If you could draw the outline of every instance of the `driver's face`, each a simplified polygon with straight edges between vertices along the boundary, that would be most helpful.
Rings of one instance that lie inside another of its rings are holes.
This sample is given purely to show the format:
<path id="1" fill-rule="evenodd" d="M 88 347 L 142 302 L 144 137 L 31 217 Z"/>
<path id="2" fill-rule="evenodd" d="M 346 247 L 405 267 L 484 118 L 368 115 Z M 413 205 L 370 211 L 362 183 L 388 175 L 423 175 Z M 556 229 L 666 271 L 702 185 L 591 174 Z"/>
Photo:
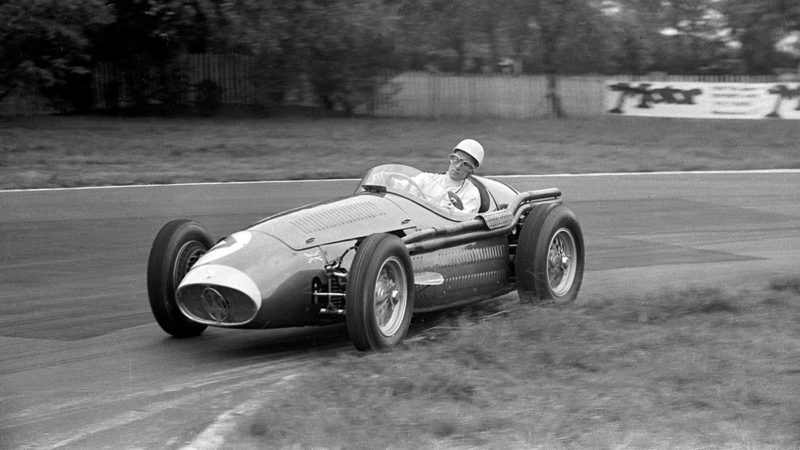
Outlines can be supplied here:
<path id="1" fill-rule="evenodd" d="M 460 150 L 456 150 L 454 153 L 457 158 L 451 157 L 448 172 L 449 177 L 454 181 L 462 181 L 471 173 L 476 165 L 476 161 L 469 155 Z"/>

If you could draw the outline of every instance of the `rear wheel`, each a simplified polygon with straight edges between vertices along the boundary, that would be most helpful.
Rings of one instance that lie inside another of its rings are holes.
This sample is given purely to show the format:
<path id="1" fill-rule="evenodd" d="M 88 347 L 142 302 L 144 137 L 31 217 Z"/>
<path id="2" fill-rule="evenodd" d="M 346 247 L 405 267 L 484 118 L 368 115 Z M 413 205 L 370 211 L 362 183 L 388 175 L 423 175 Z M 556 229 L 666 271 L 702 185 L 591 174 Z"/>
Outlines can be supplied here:
<path id="1" fill-rule="evenodd" d="M 168 333 L 179 338 L 184 338 L 198 336 L 206 329 L 206 325 L 199 324 L 191 321 L 182 314 L 176 302 L 175 295 L 176 290 L 181 281 L 196 262 L 203 255 L 213 246 L 213 240 L 210 234 L 197 223 L 189 220 L 179 219 L 167 223 L 159 232 L 154 241 L 149 255 L 147 276 L 149 300 L 152 312 L 161 328 Z"/>
<path id="2" fill-rule="evenodd" d="M 409 327 L 414 303 L 413 272 L 411 261 L 405 246 L 398 237 L 388 234 L 376 234 L 366 237 L 359 247 L 350 270 L 346 295 L 346 317 L 349 333 L 356 348 L 361 351 L 381 349 L 395 345 L 402 341 Z"/>
<path id="3" fill-rule="evenodd" d="M 523 301 L 561 305 L 569 304 L 576 299 L 581 285 L 584 267 L 584 242 L 581 228 L 573 212 L 564 205 L 556 204 L 536 206 L 525 220 L 519 236 L 516 260 L 516 270 L 517 286 L 520 297 Z"/>

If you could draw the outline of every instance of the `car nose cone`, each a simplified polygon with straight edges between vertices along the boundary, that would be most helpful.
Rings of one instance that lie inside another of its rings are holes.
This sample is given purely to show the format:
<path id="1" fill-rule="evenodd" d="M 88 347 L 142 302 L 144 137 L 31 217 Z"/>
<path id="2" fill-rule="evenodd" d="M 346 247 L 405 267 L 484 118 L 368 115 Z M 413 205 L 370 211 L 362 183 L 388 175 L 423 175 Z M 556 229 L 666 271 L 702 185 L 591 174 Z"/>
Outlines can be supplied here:
<path id="1" fill-rule="evenodd" d="M 261 306 L 262 299 L 260 290 L 254 281 L 243 272 L 235 268 L 223 265 L 207 264 L 196 267 L 187 274 L 178 287 L 176 297 L 178 306 L 185 315 L 198 322 L 211 325 L 236 326 L 246 324 L 255 317 Z"/>

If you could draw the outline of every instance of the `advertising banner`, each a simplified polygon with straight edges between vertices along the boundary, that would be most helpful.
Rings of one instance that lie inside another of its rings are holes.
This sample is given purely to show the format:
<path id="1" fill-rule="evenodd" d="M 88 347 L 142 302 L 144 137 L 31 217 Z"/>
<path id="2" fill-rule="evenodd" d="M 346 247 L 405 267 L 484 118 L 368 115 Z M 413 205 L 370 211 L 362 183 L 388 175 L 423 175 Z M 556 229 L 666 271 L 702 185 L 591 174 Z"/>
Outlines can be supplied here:
<path id="1" fill-rule="evenodd" d="M 605 96 L 606 110 L 612 114 L 659 117 L 762 119 L 767 118 L 800 119 L 800 83 L 719 83 L 697 82 L 652 82 L 648 81 L 624 82 L 613 82 L 608 82 Z"/>

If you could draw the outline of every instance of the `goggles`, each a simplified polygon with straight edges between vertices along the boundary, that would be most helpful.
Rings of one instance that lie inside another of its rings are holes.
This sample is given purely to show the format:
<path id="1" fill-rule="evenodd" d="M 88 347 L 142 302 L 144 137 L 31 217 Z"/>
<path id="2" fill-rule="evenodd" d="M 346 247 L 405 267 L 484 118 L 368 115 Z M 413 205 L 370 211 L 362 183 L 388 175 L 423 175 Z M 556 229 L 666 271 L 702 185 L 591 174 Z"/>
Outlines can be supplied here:
<path id="1" fill-rule="evenodd" d="M 453 153 L 449 155 L 449 160 L 451 164 L 457 165 L 463 165 L 467 170 L 471 171 L 475 171 L 475 166 L 470 162 L 456 154 Z"/>

